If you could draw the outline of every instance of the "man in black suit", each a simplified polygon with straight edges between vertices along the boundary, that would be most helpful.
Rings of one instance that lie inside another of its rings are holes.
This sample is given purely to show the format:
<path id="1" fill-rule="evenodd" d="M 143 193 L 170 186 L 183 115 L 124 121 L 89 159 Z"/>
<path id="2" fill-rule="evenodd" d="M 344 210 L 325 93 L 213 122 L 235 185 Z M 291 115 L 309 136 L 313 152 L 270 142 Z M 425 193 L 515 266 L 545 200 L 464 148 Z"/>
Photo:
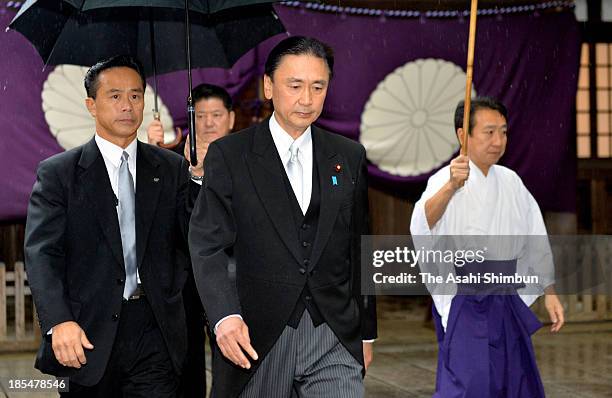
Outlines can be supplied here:
<path id="1" fill-rule="evenodd" d="M 197 285 L 218 345 L 213 361 L 213 397 L 220 397 L 317 397 L 363 397 L 362 375 L 372 358 L 372 342 L 376 337 L 376 313 L 374 297 L 362 296 L 360 290 L 360 237 L 368 232 L 367 168 L 364 148 L 355 142 L 312 125 L 321 112 L 333 69 L 333 54 L 329 47 L 313 38 L 290 37 L 277 45 L 267 58 L 264 80 L 265 97 L 273 101 L 274 114 L 262 123 L 214 142 L 209 147 L 205 162 L 205 181 L 191 220 L 189 235 L 190 251 Z"/>
<path id="2" fill-rule="evenodd" d="M 136 135 L 143 118 L 145 81 L 140 64 L 130 57 L 118 56 L 94 65 L 85 76 L 86 106 L 96 122 L 96 136 L 84 145 L 54 156 L 40 163 L 29 205 L 26 228 L 25 253 L 27 275 L 44 335 L 35 366 L 45 373 L 69 378 L 69 391 L 66 396 L 91 397 L 176 397 L 179 389 L 178 376 L 186 354 L 186 332 L 182 290 L 186 277 L 186 241 L 189 200 L 189 177 L 187 161 L 175 154 L 137 141 Z"/>
<path id="3" fill-rule="evenodd" d="M 197 157 L 200 163 L 191 167 L 192 179 L 196 180 L 197 184 L 191 184 L 191 189 L 199 191 L 204 174 L 203 163 L 208 147 L 214 140 L 228 135 L 234 126 L 235 114 L 232 108 L 232 99 L 228 92 L 220 86 L 203 83 L 193 88 L 192 93 L 196 115 Z M 182 374 L 182 389 L 184 398 L 203 398 L 206 394 L 206 367 L 205 358 L 206 316 L 189 266 L 189 275 L 183 291 L 187 328 L 188 346 L 187 355 Z M 164 129 L 160 120 L 153 120 L 147 128 L 148 143 L 158 145 L 164 139 Z M 189 138 L 171 149 L 189 160 Z M 213 342 L 211 338 L 211 352 Z"/>

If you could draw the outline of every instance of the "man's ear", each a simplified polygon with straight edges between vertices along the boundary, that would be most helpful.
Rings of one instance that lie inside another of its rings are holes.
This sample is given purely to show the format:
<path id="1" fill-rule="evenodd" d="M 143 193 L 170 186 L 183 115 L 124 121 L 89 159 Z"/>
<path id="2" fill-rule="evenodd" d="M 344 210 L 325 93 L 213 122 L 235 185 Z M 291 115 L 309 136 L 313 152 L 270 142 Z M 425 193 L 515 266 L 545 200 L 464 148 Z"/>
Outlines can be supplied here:
<path id="1" fill-rule="evenodd" d="M 233 129 L 235 121 L 235 113 L 233 110 L 229 112 L 229 127 L 230 133 L 232 129 Z"/>
<path id="2" fill-rule="evenodd" d="M 89 112 L 92 116 L 94 119 L 96 116 L 96 106 L 94 98 L 88 97 L 85 100 L 85 104 Z"/>
<path id="3" fill-rule="evenodd" d="M 272 98 L 273 86 L 273 82 L 271 77 L 267 75 L 264 75 L 264 95 L 266 99 L 271 100 Z"/>
<path id="4" fill-rule="evenodd" d="M 459 128 L 456 133 L 460 143 L 463 143 L 464 138 L 465 134 L 463 128 Z"/>

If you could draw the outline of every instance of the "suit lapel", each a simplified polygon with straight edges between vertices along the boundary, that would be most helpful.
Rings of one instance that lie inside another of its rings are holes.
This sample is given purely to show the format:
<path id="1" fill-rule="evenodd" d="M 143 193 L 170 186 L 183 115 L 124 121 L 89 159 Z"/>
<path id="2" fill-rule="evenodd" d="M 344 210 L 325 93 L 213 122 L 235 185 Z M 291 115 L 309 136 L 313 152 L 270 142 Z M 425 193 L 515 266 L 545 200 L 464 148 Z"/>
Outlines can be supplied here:
<path id="1" fill-rule="evenodd" d="M 119 224 L 116 207 L 117 199 L 112 188 L 104 160 L 93 138 L 88 143 L 84 145 L 79 164 L 82 171 L 79 177 L 80 184 L 83 186 L 90 203 L 94 205 L 96 214 L 104 235 L 118 264 L 124 269 L 124 263 Z"/>
<path id="2" fill-rule="evenodd" d="M 269 129 L 269 118 L 257 126 L 253 139 L 252 151 L 247 158 L 247 165 L 257 193 L 268 215 L 282 240 L 298 262 L 303 262 L 298 246 L 298 238 L 282 175 L 284 171 L 278 158 L 278 154 Z"/>
<path id="3" fill-rule="evenodd" d="M 318 228 L 311 255 L 311 267 L 315 267 L 326 245 L 332 231 L 337 218 L 341 202 L 342 193 L 346 186 L 347 178 L 335 171 L 335 166 L 339 164 L 344 167 L 341 157 L 330 145 L 323 131 L 313 125 L 312 132 L 315 160 L 318 165 L 318 169 L 321 199 L 320 204 L 320 210 Z M 332 178 L 336 177 L 337 185 L 333 185 Z"/>
<path id="4" fill-rule="evenodd" d="M 144 143 L 137 142 L 136 183 L 136 241 L 137 263 L 139 270 L 142 263 L 147 242 L 152 223 L 154 218 L 162 185 L 161 176 L 158 169 L 159 165 L 154 154 Z"/>

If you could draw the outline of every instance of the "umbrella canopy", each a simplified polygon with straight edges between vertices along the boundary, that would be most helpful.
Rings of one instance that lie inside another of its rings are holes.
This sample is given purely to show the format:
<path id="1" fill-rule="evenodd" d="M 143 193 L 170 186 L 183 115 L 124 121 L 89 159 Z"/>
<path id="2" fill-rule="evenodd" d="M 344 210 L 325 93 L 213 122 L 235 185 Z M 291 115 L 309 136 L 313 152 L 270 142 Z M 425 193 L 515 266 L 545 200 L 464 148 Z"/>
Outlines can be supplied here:
<path id="1" fill-rule="evenodd" d="M 112 3 L 107 0 L 63 0 L 84 11 L 99 8 L 106 8 L 110 6 L 117 7 L 159 7 L 184 9 L 184 0 L 113 0 Z M 189 10 L 205 14 L 212 14 L 224 10 L 237 7 L 259 4 L 270 3 L 270 1 L 264 0 L 189 0 Z"/>
<path id="2" fill-rule="evenodd" d="M 90 66 L 100 60 L 120 54 L 132 55 L 142 62 L 147 76 L 179 70 L 187 69 L 189 93 L 187 101 L 188 124 L 190 141 L 190 159 L 193 166 L 197 164 L 194 103 L 191 94 L 191 67 L 231 67 L 242 55 L 265 39 L 286 30 L 273 12 L 271 1 L 255 0 L 197 0 L 193 1 L 185 0 L 27 0 L 9 26 L 22 34 L 34 45 L 46 65 L 70 64 Z"/>
<path id="3" fill-rule="evenodd" d="M 23 35 L 34 45 L 46 65 L 71 64 L 89 66 L 100 60 L 119 54 L 128 54 L 136 57 L 143 63 L 146 76 L 153 76 L 156 67 L 159 74 L 188 68 L 185 41 L 185 14 L 183 1 L 160 0 L 156 1 L 106 1 L 107 6 L 103 9 L 102 0 L 36 1 L 29 0 L 21 9 L 9 26 Z M 198 12 L 190 12 L 191 38 L 191 66 L 196 68 L 211 67 L 229 68 L 245 53 L 267 38 L 284 31 L 284 27 L 273 12 L 271 4 L 262 4 L 246 7 L 234 7 L 227 9 L 228 3 L 234 5 L 240 2 L 210 1 L 210 8 L 222 10 L 211 15 Z M 190 1 L 190 10 L 198 10 L 208 1 Z M 154 7 L 136 7 L 138 3 L 160 4 Z M 162 5 L 174 4 L 166 9 Z M 121 7 L 125 3 L 131 7 Z"/>

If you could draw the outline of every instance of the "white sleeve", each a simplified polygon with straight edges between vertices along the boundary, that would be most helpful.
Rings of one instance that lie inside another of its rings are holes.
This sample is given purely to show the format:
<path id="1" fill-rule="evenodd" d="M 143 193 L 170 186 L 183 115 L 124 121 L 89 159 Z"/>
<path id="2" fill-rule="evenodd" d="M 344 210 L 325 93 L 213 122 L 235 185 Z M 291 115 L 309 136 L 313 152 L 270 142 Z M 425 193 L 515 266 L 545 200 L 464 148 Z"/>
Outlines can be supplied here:
<path id="1" fill-rule="evenodd" d="M 441 318 L 441 323 L 444 331 L 446 332 L 447 325 L 453 299 L 455 295 L 450 295 L 432 295 L 433 302 L 437 311 Z"/>
<path id="2" fill-rule="evenodd" d="M 538 285 L 528 285 L 524 288 L 518 289 L 518 293 L 527 306 L 530 306 L 538 297 L 544 293 L 544 289 L 554 283 L 554 269 L 553 258 L 543 218 L 537 202 L 523 185 L 525 199 L 528 204 L 528 208 L 526 218 L 528 225 L 528 235 L 533 237 L 526 240 L 526 246 L 523 256 L 517 260 L 517 272 L 519 275 L 538 276 Z"/>
<path id="3" fill-rule="evenodd" d="M 411 235 L 417 235 L 421 236 L 432 235 L 432 232 L 427 221 L 425 210 L 425 202 L 433 195 L 425 196 L 427 192 L 426 190 L 420 199 L 415 203 L 412 214 L 410 225 L 410 229 Z"/>
<path id="4" fill-rule="evenodd" d="M 427 220 L 425 212 L 425 203 L 436 193 L 440 190 L 446 181 L 443 177 L 448 174 L 447 168 L 444 168 L 430 178 L 426 188 L 421 197 L 414 205 L 410 226 L 410 230 L 415 248 L 433 249 L 435 242 L 433 235 L 437 228 L 430 229 Z M 433 284 L 426 284 L 427 288 L 431 295 L 436 309 L 441 318 L 442 325 L 445 331 L 449 315 L 452 301 L 455 295 L 456 287 L 452 288 L 446 285 L 440 286 Z M 436 275 L 446 275 L 450 272 L 454 274 L 454 269 L 440 269 L 441 264 L 429 263 L 419 263 L 420 272 L 427 272 Z M 439 290 L 444 290 L 444 294 L 435 294 Z"/>
<path id="5" fill-rule="evenodd" d="M 237 314 L 231 314 L 229 315 L 224 317 L 217 322 L 214 327 L 214 333 L 216 334 L 218 326 L 224 321 L 229 318 L 236 317 L 242 319 L 243 319 L 241 315 Z"/>
<path id="6" fill-rule="evenodd" d="M 429 178 L 426 188 L 419 200 L 415 203 L 412 214 L 410 225 L 410 229 L 411 235 L 432 235 L 432 231 L 429 227 L 425 212 L 425 203 L 440 190 L 445 183 L 446 182 L 445 177 L 449 172 L 447 171 L 448 167 L 445 167 Z"/>

